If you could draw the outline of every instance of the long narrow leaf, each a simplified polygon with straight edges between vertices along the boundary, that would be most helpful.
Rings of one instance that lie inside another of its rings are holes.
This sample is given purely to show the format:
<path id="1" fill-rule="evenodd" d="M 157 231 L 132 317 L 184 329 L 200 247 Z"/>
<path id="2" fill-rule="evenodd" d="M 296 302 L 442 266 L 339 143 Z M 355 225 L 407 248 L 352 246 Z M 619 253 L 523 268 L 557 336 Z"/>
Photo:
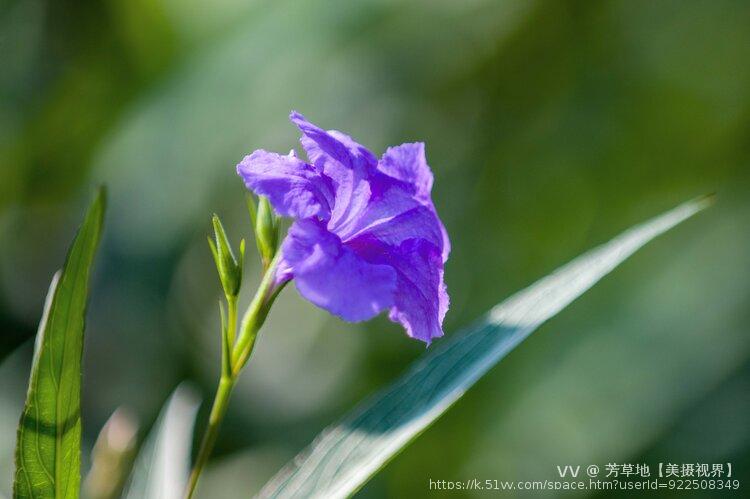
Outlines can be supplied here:
<path id="1" fill-rule="evenodd" d="M 49 290 L 42 319 L 38 329 L 27 397 L 19 425 L 16 449 L 16 472 L 14 484 L 14 498 L 77 498 L 79 493 L 81 424 L 80 414 L 81 360 L 89 276 L 102 231 L 105 208 L 105 192 L 100 190 L 90 207 L 70 249 L 62 270 L 55 275 Z"/>
<path id="2" fill-rule="evenodd" d="M 667 213 L 629 230 L 607 243 L 581 256 L 495 307 L 476 324 L 463 332 L 440 342 L 390 387 L 366 401 L 338 423 L 327 429 L 302 453 L 276 475 L 260 492 L 260 497 L 317 497 L 334 498 L 348 496 L 357 490 L 390 459 L 431 424 L 465 393 L 472 385 L 539 326 L 559 312 L 647 242 L 683 221 L 708 205 L 708 198 L 702 198 L 682 205 Z"/>
<path id="3" fill-rule="evenodd" d="M 181 499 L 188 477 L 195 419 L 200 402 L 198 396 L 187 385 L 181 384 L 173 393 L 160 415 L 136 460 L 127 493 L 124 497 L 128 499 Z"/>

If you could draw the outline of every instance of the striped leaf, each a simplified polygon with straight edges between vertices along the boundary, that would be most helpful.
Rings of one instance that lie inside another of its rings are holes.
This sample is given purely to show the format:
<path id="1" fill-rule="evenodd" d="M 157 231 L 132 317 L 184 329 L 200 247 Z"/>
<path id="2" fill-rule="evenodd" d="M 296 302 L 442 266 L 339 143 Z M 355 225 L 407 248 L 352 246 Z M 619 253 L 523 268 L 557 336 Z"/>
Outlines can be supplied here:
<path id="1" fill-rule="evenodd" d="M 105 192 L 100 190 L 91 205 L 68 253 L 64 266 L 53 278 L 45 304 L 43 316 L 38 329 L 27 396 L 17 433 L 14 498 L 60 499 L 78 498 L 80 482 L 81 424 L 80 409 L 81 385 L 81 368 L 85 315 L 91 269 L 100 238 L 105 210 Z"/>
<path id="2" fill-rule="evenodd" d="M 309 447 L 277 474 L 258 494 L 265 498 L 337 498 L 351 495 L 412 440 L 428 427 L 466 392 L 470 387 L 542 324 L 558 313 L 646 243 L 708 206 L 710 198 L 702 198 L 687 203 L 629 230 L 607 243 L 586 253 L 495 307 L 474 325 L 459 333 L 438 342 L 402 376 L 389 387 L 363 403 L 342 420 L 322 432 Z"/>

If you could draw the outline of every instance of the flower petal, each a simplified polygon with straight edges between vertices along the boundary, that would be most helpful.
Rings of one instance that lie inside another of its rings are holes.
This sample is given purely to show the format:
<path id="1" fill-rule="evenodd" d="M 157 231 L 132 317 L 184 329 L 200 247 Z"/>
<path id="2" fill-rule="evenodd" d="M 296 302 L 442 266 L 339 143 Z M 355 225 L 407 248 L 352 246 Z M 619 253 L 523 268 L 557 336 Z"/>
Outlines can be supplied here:
<path id="1" fill-rule="evenodd" d="M 361 165 L 373 168 L 377 165 L 377 159 L 374 154 L 345 134 L 334 130 L 327 131 L 310 122 L 302 115 L 293 110 L 290 115 L 290 119 L 299 129 L 307 140 L 302 141 L 303 146 L 308 154 L 310 161 L 316 164 L 321 155 L 325 155 L 351 169 Z"/>
<path id="2" fill-rule="evenodd" d="M 301 142 L 310 160 L 318 171 L 331 179 L 335 192 L 335 199 L 333 203 L 330 228 L 334 230 L 356 219 L 367 206 L 372 195 L 371 176 L 376 173 L 377 159 L 371 152 L 347 135 L 337 131 L 327 131 L 309 122 L 300 113 L 292 112 L 290 118 L 303 134 Z"/>
<path id="3" fill-rule="evenodd" d="M 430 199 L 422 202 L 406 191 L 403 185 L 391 183 L 386 189 L 381 185 L 388 180 L 379 182 L 381 187 L 375 190 L 378 195 L 371 197 L 366 208 L 359 213 L 358 217 L 351 220 L 345 225 L 340 225 L 336 231 L 347 244 L 363 237 L 373 237 L 392 246 L 397 246 L 407 239 L 425 239 L 441 250 L 443 262 L 447 261 L 450 251 L 450 243 L 447 232 Z"/>
<path id="4" fill-rule="evenodd" d="M 283 216 L 298 218 L 318 217 L 327 220 L 331 214 L 330 202 L 333 198 L 332 188 L 326 178 L 317 173 L 313 167 L 291 154 L 286 156 L 261 150 L 257 150 L 244 158 L 237 166 L 237 172 L 243 179 L 247 187 L 259 195 L 267 196 L 275 210 Z"/>
<path id="5" fill-rule="evenodd" d="M 343 245 L 339 237 L 328 231 L 323 222 L 311 219 L 297 221 L 291 226 L 282 247 L 284 260 L 291 270 L 298 290 L 302 296 L 318 306 L 348 321 L 353 322 L 367 320 L 393 305 L 397 279 L 395 270 L 387 265 L 366 262 L 352 250 Z"/>
<path id="6" fill-rule="evenodd" d="M 378 169 L 382 172 L 409 185 L 416 197 L 424 201 L 429 201 L 431 189 L 433 184 L 433 175 L 426 160 L 424 143 L 406 143 L 399 146 L 387 148 L 378 165 Z"/>
<path id="7" fill-rule="evenodd" d="M 399 146 L 388 148 L 382 157 L 378 165 L 378 170 L 389 176 L 404 182 L 408 185 L 415 198 L 430 208 L 437 218 L 442 236 L 442 241 L 441 245 L 443 261 L 447 261 L 450 251 L 450 243 L 446 229 L 439 219 L 431 199 L 431 191 L 434 178 L 426 159 L 424 143 L 406 143 Z"/>
<path id="8" fill-rule="evenodd" d="M 363 247 L 372 246 L 372 241 L 376 241 L 375 245 L 380 244 L 385 244 L 393 248 L 397 248 L 405 241 L 409 239 L 423 239 L 442 251 L 444 238 L 444 227 L 432 207 L 419 204 L 394 216 L 379 218 L 345 241 L 349 247 Z"/>
<path id="9" fill-rule="evenodd" d="M 371 263 L 390 265 L 397 272 L 397 282 L 393 306 L 389 314 L 391 320 L 402 324 L 409 336 L 429 343 L 433 339 L 443 335 L 442 323 L 449 306 L 449 300 L 443 278 L 443 261 L 440 249 L 425 239 L 406 239 L 399 247 L 394 248 L 371 238 L 366 245 L 358 245 L 352 247 L 359 256 Z"/>
<path id="10" fill-rule="evenodd" d="M 398 274 L 398 280 L 394 306 L 388 315 L 391 320 L 402 324 L 409 336 L 430 343 L 432 339 L 443 336 L 442 324 L 449 306 L 449 299 L 443 277 L 443 265 L 441 253 L 436 247 L 423 240 L 408 240 L 399 249 L 401 256 L 393 261 Z"/>
<path id="11" fill-rule="evenodd" d="M 289 119 L 298 126 L 303 135 L 301 142 L 310 160 L 320 172 L 331 178 L 336 193 L 329 228 L 345 240 L 365 231 L 369 227 L 380 225 L 422 205 L 426 206 L 435 214 L 433 218 L 442 235 L 442 241 L 435 244 L 442 249 L 443 261 L 447 260 L 450 246 L 446 231 L 436 214 L 430 196 L 433 177 L 426 161 L 424 143 L 408 143 L 388 149 L 378 165 L 373 154 L 348 136 L 335 130 L 327 131 L 309 122 L 300 113 L 292 112 Z M 425 230 L 432 232 L 435 224 L 431 223 Z"/>

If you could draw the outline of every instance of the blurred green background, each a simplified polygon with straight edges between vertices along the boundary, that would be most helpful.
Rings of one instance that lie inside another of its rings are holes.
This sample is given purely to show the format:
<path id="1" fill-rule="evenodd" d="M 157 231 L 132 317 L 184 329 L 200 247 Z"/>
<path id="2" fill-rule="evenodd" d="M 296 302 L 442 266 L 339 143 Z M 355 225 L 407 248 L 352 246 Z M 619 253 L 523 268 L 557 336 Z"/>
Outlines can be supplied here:
<path id="1" fill-rule="evenodd" d="M 164 400 L 182 379 L 191 380 L 206 400 L 212 397 L 219 366 L 217 301 L 220 290 L 206 242 L 212 211 L 221 214 L 234 241 L 251 234 L 235 163 L 258 146 L 282 152 L 297 146 L 297 132 L 286 119 L 293 108 L 326 127 L 344 130 L 379 154 L 390 144 L 424 139 L 436 180 L 433 198 L 451 234 L 453 251 L 445 273 L 453 304 L 445 323 L 449 335 L 515 291 L 631 225 L 699 194 L 718 192 L 716 206 L 646 248 L 518 348 L 459 403 L 362 490 L 361 497 L 472 496 L 468 493 L 427 492 L 429 479 L 545 480 L 557 477 L 556 464 L 731 462 L 745 489 L 750 475 L 750 110 L 750 3 L 746 1 L 618 1 L 440 0 L 392 1 L 4 0 L 0 7 L 0 430 L 0 494 L 10 491 L 14 431 L 25 390 L 33 338 L 51 274 L 59 267 L 94 186 L 103 181 L 110 187 L 110 209 L 89 307 L 84 380 L 84 438 L 89 449 L 106 419 L 120 405 L 133 409 L 146 433 Z M 199 495 L 216 499 L 249 496 L 321 429 L 366 395 L 393 379 L 425 348 L 382 317 L 367 324 L 346 325 L 300 299 L 290 286 L 273 311 L 241 381 Z M 248 289 L 257 282 L 258 267 L 248 269 Z"/>

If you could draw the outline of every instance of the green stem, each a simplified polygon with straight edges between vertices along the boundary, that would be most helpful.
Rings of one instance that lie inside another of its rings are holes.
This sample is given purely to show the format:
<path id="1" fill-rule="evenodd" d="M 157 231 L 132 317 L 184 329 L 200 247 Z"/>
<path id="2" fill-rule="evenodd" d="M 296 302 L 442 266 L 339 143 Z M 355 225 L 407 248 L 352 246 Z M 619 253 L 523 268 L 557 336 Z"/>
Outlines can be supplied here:
<path id="1" fill-rule="evenodd" d="M 222 315 L 222 342 L 221 373 L 222 377 L 232 377 L 231 358 L 232 349 L 235 341 L 235 337 L 237 318 L 237 296 L 230 296 L 226 296 L 228 307 L 228 317 L 225 324 Z"/>
<path id="2" fill-rule="evenodd" d="M 200 475 L 212 451 L 217 438 L 220 425 L 226 413 L 231 393 L 237 378 L 222 376 L 220 380 L 209 418 L 208 425 L 203 437 L 197 457 L 190 475 L 185 495 L 185 499 L 191 499 L 194 493 Z"/>
<path id="3" fill-rule="evenodd" d="M 227 341 L 230 351 L 234 344 L 235 340 L 237 317 L 237 304 L 238 296 L 227 296 L 228 314 L 227 336 Z"/>
<path id="4" fill-rule="evenodd" d="M 277 253 L 265 273 L 257 291 L 243 318 L 239 335 L 232 351 L 231 362 L 232 373 L 236 376 L 245 364 L 253 349 L 258 332 L 263 323 L 274 300 L 281 288 L 274 290 L 273 287 L 277 265 L 279 260 L 279 254 Z"/>
<path id="5" fill-rule="evenodd" d="M 184 498 L 191 499 L 193 495 L 201 473 L 212 451 L 217 438 L 220 425 L 226 413 L 231 394 L 241 370 L 251 354 L 257 335 L 267 316 L 271 306 L 283 286 L 273 287 L 278 255 L 273 260 L 266 271 L 254 298 L 247 310 L 243 319 L 239 334 L 235 342 L 235 334 L 237 319 L 237 298 L 227 296 L 228 314 L 226 327 L 222 327 L 222 373 L 209 418 L 208 426 L 204 434 L 197 457 L 190 475 Z"/>

